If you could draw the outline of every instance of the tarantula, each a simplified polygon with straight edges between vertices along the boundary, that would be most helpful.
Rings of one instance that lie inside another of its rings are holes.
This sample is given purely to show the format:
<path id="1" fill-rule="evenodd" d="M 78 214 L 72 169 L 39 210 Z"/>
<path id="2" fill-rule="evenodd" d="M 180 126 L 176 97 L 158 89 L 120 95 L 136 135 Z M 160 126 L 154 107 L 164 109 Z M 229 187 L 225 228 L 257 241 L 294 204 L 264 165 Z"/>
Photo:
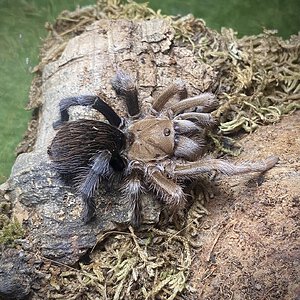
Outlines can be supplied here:
<path id="1" fill-rule="evenodd" d="M 263 161 L 236 165 L 224 160 L 204 157 L 205 147 L 205 130 L 216 123 L 210 112 L 216 108 L 218 102 L 214 95 L 209 93 L 204 93 L 191 98 L 187 98 L 187 91 L 183 81 L 177 81 L 171 85 L 153 100 L 151 107 L 142 111 L 139 104 L 137 88 L 130 76 L 118 70 L 112 81 L 112 85 L 117 95 L 125 100 L 128 118 L 122 118 L 104 101 L 97 96 L 81 96 L 62 99 L 60 103 L 60 120 L 54 123 L 54 128 L 58 128 L 56 135 L 48 149 L 48 153 L 54 167 L 63 178 L 70 180 L 74 184 L 85 203 L 85 210 L 84 221 L 88 222 L 95 216 L 95 206 L 94 195 L 101 182 L 117 181 L 124 196 L 131 204 L 133 210 L 132 224 L 138 227 L 141 222 L 140 203 L 141 193 L 151 191 L 174 213 L 184 208 L 187 201 L 187 185 L 201 176 L 205 173 L 213 171 L 229 175 L 251 172 L 263 172 L 273 167 L 278 159 L 274 157 L 270 157 Z M 83 119 L 69 122 L 68 108 L 78 105 L 89 106 L 98 111 L 106 118 L 107 122 Z M 181 100 L 174 103 L 170 101 L 176 95 Z"/>

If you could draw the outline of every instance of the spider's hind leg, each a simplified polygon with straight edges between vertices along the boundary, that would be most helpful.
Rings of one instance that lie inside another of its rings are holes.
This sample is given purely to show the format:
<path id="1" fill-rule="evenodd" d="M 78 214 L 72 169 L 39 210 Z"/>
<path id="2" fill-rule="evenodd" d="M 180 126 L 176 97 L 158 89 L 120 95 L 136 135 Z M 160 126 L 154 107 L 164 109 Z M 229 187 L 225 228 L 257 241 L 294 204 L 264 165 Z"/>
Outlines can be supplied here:
<path id="1" fill-rule="evenodd" d="M 84 174 L 80 174 L 76 179 L 78 188 L 77 188 L 84 201 L 85 205 L 84 222 L 87 223 L 94 217 L 95 213 L 95 204 L 94 195 L 101 181 L 104 179 L 108 179 L 113 172 L 111 165 L 110 167 L 111 153 L 107 150 L 102 151 L 95 157 L 91 166 Z"/>
<path id="2" fill-rule="evenodd" d="M 60 114 L 60 118 L 58 121 L 54 122 L 53 126 L 55 129 L 65 122 L 69 120 L 69 113 L 68 111 L 70 107 L 75 106 L 89 106 L 94 109 L 95 109 L 105 116 L 105 117 L 112 126 L 119 127 L 123 121 L 121 119 L 111 107 L 97 96 L 89 95 L 84 95 L 82 96 L 65 98 L 61 100 L 59 104 Z"/>

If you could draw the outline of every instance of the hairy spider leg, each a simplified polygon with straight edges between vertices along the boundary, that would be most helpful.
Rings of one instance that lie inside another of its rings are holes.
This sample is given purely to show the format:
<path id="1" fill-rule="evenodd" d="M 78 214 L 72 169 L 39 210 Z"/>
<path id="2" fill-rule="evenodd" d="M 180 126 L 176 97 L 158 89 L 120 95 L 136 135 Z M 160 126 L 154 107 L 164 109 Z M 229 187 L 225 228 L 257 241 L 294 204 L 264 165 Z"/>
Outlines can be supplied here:
<path id="1" fill-rule="evenodd" d="M 162 110 L 162 109 L 165 105 L 174 95 L 178 94 L 180 99 L 181 100 L 187 98 L 187 90 L 185 84 L 182 80 L 177 80 L 166 89 L 159 95 L 154 100 L 152 106 L 152 108 L 158 112 Z"/>
<path id="2" fill-rule="evenodd" d="M 186 98 L 187 93 L 185 87 L 181 81 L 177 82 L 172 85 L 154 100 L 153 107 L 156 111 L 160 111 L 167 102 L 173 96 L 177 93 L 180 95 L 180 101 L 170 106 L 170 110 L 174 113 L 175 119 L 186 119 L 195 120 L 199 126 L 200 125 L 207 127 L 217 124 L 212 115 L 208 113 L 216 108 L 218 104 L 216 97 L 210 93 L 204 93 L 190 98 Z M 193 108 L 197 108 L 197 112 L 181 113 L 186 110 Z"/>
<path id="3" fill-rule="evenodd" d="M 84 96 L 72 97 L 66 98 L 61 100 L 59 104 L 60 110 L 60 120 L 54 122 L 53 127 L 56 128 L 65 122 L 69 120 L 69 114 L 68 109 L 73 106 L 89 106 L 103 114 L 108 121 L 112 126 L 118 127 L 121 125 L 122 121 L 115 111 L 106 103 L 97 96 L 87 95 L 82 95 Z"/>
<path id="4" fill-rule="evenodd" d="M 183 112 L 184 110 L 198 107 L 200 111 L 208 111 L 216 106 L 217 100 L 212 93 L 205 93 L 191 98 L 185 99 L 170 106 L 170 109 L 176 117 L 174 118 L 175 132 L 177 133 L 175 136 L 175 147 L 174 156 L 185 158 L 185 159 L 194 161 L 203 154 L 206 145 L 204 137 L 205 137 L 205 128 L 215 125 L 216 121 L 210 113 L 202 112 Z"/>
<path id="5" fill-rule="evenodd" d="M 202 125 L 200 126 L 209 127 L 215 125 L 216 125 L 216 121 L 213 116 L 209 113 L 190 112 L 186 112 L 188 113 L 182 113 L 177 116 L 174 120 L 178 120 L 176 119 L 183 120 L 181 119 L 191 120 L 195 121 L 197 125 Z"/>
<path id="6" fill-rule="evenodd" d="M 213 110 L 217 107 L 218 103 L 218 101 L 215 96 L 211 93 L 202 93 L 202 94 L 189 98 L 183 100 L 172 105 L 170 108 L 173 112 L 175 116 L 186 109 L 197 108 L 197 112 L 208 112 Z"/>
<path id="7" fill-rule="evenodd" d="M 205 141 L 202 137 L 202 139 L 196 135 L 191 137 L 187 137 L 182 135 L 178 135 L 180 136 L 176 137 L 176 141 L 174 151 L 174 156 L 183 158 L 190 161 L 190 160 L 194 161 L 202 153 L 203 149 L 205 146 Z"/>
<path id="8" fill-rule="evenodd" d="M 125 199 L 129 202 L 131 213 L 132 211 L 131 218 L 131 225 L 136 228 L 140 227 L 141 221 L 141 205 L 140 196 L 144 189 L 142 185 L 141 179 L 141 173 L 136 170 L 132 170 L 130 175 L 127 177 L 127 181 L 126 182 L 122 188 L 122 192 L 124 199 Z"/>
<path id="9" fill-rule="evenodd" d="M 117 95 L 123 97 L 125 101 L 127 107 L 128 113 L 131 117 L 136 116 L 140 113 L 140 109 L 138 99 L 138 94 L 136 86 L 134 82 L 130 76 L 122 71 L 123 70 L 118 70 L 116 73 L 115 77 L 113 78 L 111 82 L 112 86 L 116 92 Z"/>
<path id="10" fill-rule="evenodd" d="M 174 155 L 177 157 L 181 157 L 193 161 L 202 155 L 206 145 L 205 136 L 205 127 L 213 123 L 207 124 L 207 121 L 202 128 L 198 125 L 203 125 L 195 119 L 196 123 L 192 122 L 193 118 L 189 119 L 181 119 L 179 114 L 178 119 L 174 119 L 175 139 Z M 208 116 L 206 119 L 212 118 L 209 113 L 203 113 L 203 114 Z M 194 113 L 197 115 L 202 113 Z"/>
<path id="11" fill-rule="evenodd" d="M 176 183 L 172 179 L 168 178 L 159 171 L 151 172 L 151 177 L 150 175 L 148 179 L 151 188 L 155 191 L 162 200 L 162 201 L 166 203 L 171 210 L 171 213 L 175 213 L 179 210 L 184 208 L 186 203 L 186 198 L 181 186 Z"/>
<path id="12" fill-rule="evenodd" d="M 261 161 L 255 162 L 245 162 L 241 164 L 234 164 L 230 162 L 224 160 L 218 159 L 204 159 L 193 162 L 190 162 L 176 165 L 174 172 L 174 176 L 191 178 L 191 176 L 195 178 L 200 175 L 207 172 L 211 172 L 215 171 L 222 174 L 230 176 L 231 175 L 242 174 L 252 172 L 264 172 L 268 170 L 274 166 L 278 161 L 278 157 L 271 156 L 266 159 Z"/>
<path id="13" fill-rule="evenodd" d="M 204 130 L 198 126 L 193 122 L 189 120 L 185 120 L 177 119 L 173 121 L 174 123 L 174 129 L 177 134 L 189 134 L 196 133 L 202 130 Z"/>
<path id="14" fill-rule="evenodd" d="M 103 179 L 108 179 L 113 172 L 113 170 L 110 165 L 110 161 L 112 156 L 111 152 L 107 150 L 103 150 L 98 154 L 95 157 L 91 166 L 87 172 L 83 176 L 82 174 L 77 177 L 77 181 L 82 181 L 83 182 L 78 184 L 78 191 L 82 197 L 84 201 L 85 205 L 84 222 L 87 223 L 94 217 L 95 213 L 95 205 L 94 196 L 95 192 L 98 188 L 100 183 Z"/>

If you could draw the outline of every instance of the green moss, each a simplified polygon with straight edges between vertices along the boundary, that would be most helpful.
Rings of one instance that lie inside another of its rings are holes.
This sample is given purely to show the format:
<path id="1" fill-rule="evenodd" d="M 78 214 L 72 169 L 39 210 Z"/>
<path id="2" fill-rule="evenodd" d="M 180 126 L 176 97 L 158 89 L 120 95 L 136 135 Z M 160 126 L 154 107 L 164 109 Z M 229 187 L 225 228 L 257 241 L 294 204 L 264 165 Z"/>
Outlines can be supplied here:
<path id="1" fill-rule="evenodd" d="M 19 223 L 17 219 L 15 219 L 11 220 L 6 214 L 1 214 L 0 217 L 0 244 L 3 244 L 13 246 L 15 245 L 15 240 L 23 237 L 24 233 L 24 231 L 21 224 Z"/>

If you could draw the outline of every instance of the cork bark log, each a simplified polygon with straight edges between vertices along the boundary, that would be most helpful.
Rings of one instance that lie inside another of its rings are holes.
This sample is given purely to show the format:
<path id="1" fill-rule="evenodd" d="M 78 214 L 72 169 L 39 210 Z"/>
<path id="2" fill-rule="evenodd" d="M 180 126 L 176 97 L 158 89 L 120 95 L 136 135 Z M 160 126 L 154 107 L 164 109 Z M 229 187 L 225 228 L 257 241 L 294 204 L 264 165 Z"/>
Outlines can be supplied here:
<path id="1" fill-rule="evenodd" d="M 71 187 L 65 186 L 53 169 L 47 155 L 47 148 L 55 134 L 52 124 L 59 118 L 59 100 L 72 96 L 105 93 L 109 103 L 120 115 L 124 116 L 125 108 L 123 104 L 116 96 L 110 82 L 117 69 L 122 69 L 133 77 L 137 84 L 141 106 L 152 100 L 152 96 L 159 92 L 175 80 L 179 78 L 185 81 L 190 96 L 209 90 L 215 82 L 217 74 L 212 68 L 196 59 L 191 50 L 175 44 L 174 29 L 164 20 L 139 21 L 113 20 L 100 20 L 89 26 L 84 33 L 70 40 L 59 59 L 45 66 L 42 75 L 42 111 L 39 119 L 37 139 L 32 152 L 23 154 L 18 157 L 9 180 L 6 184 L 14 203 L 14 214 L 22 221 L 26 220 L 30 243 L 39 249 L 43 256 L 73 265 L 86 251 L 94 246 L 100 233 L 126 225 L 130 219 L 128 204 L 124 203 L 117 190 L 106 193 L 101 191 L 97 197 L 97 219 L 88 225 L 84 225 L 82 218 L 83 203 Z M 143 197 L 144 224 L 152 224 L 158 221 L 160 211 L 160 204 L 152 199 L 152 194 Z M 72 118 L 101 118 L 100 114 L 87 109 L 77 108 L 72 111 Z"/>

